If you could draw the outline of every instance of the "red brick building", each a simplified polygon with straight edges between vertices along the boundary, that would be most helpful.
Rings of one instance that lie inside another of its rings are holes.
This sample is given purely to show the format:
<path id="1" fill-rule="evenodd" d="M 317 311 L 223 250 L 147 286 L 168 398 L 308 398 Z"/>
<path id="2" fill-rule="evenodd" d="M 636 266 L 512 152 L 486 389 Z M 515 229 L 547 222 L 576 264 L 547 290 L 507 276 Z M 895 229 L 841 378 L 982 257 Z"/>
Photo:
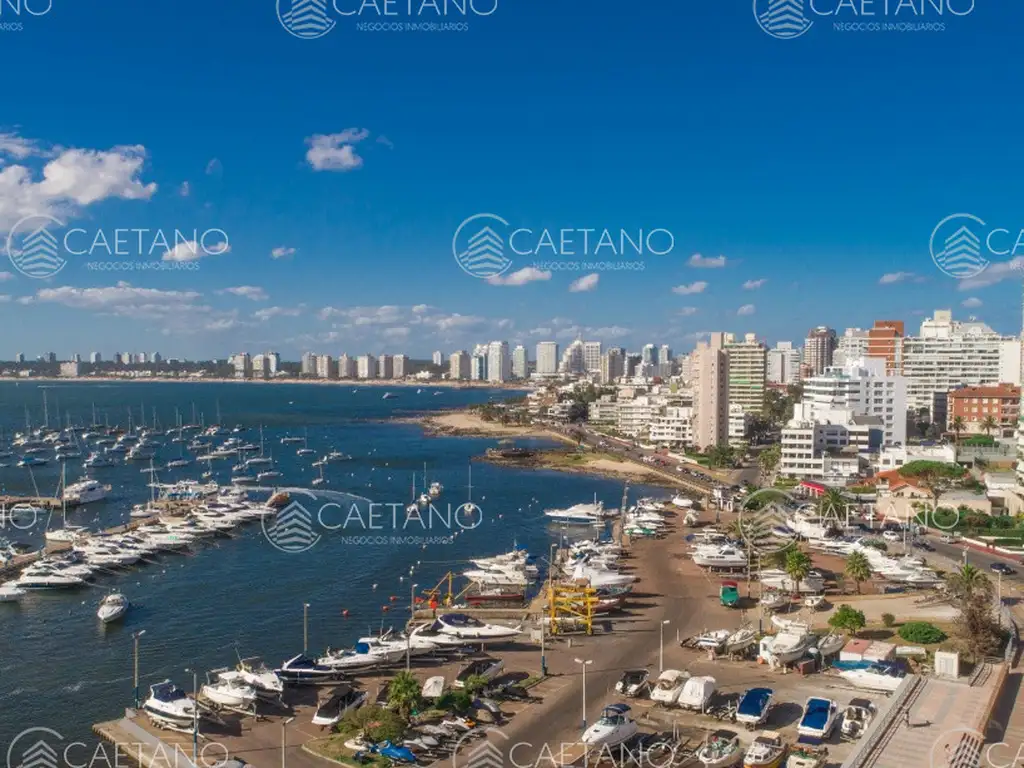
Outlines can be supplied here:
<path id="1" fill-rule="evenodd" d="M 947 428 L 952 429 L 953 420 L 958 416 L 964 421 L 963 432 L 974 433 L 986 433 L 983 425 L 990 416 L 997 426 L 989 432 L 994 437 L 1012 437 L 1016 429 L 1020 411 L 1020 387 L 1010 384 L 975 386 L 961 388 L 948 392 Z"/>

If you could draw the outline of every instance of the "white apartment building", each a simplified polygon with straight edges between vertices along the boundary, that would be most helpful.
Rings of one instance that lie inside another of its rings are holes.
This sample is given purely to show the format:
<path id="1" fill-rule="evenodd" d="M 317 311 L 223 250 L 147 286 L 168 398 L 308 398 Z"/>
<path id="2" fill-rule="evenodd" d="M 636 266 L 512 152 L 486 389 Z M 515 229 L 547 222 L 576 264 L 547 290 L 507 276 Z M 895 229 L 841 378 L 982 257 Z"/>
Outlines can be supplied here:
<path id="1" fill-rule="evenodd" d="M 805 479 L 812 479 L 831 484 L 845 484 L 857 477 L 863 467 L 867 467 L 867 455 L 880 447 L 882 435 L 882 423 L 875 417 L 859 415 L 848 409 L 838 409 L 817 413 L 815 417 L 808 417 L 798 403 L 793 417 L 782 432 L 780 474 Z"/>
<path id="2" fill-rule="evenodd" d="M 443 352 L 438 350 L 433 353 L 432 357 L 432 361 L 433 365 L 438 366 L 442 366 L 444 363 L 444 356 Z"/>
<path id="3" fill-rule="evenodd" d="M 792 341 L 779 341 L 774 348 L 768 351 L 766 357 L 766 381 L 776 384 L 791 385 L 799 383 L 801 379 L 800 369 L 801 365 L 801 350 L 793 347 Z"/>
<path id="4" fill-rule="evenodd" d="M 903 339 L 903 374 L 907 380 L 907 406 L 915 410 L 926 409 L 934 421 L 945 420 L 945 394 L 958 387 L 1001 383 L 1021 384 L 1021 342 L 1017 336 L 1002 336 L 984 323 L 975 321 L 963 322 L 953 320 L 950 310 L 935 310 L 933 317 L 923 320 L 919 336 L 908 336 Z"/>
<path id="5" fill-rule="evenodd" d="M 471 361 L 469 353 L 464 350 L 453 352 L 449 360 L 449 377 L 454 380 L 464 380 L 469 379 L 471 371 Z"/>
<path id="6" fill-rule="evenodd" d="M 600 369 L 600 381 L 605 384 L 613 383 L 623 377 L 625 373 L 625 356 L 622 348 L 614 347 L 608 350 L 602 357 Z"/>
<path id="7" fill-rule="evenodd" d="M 888 445 L 901 445 L 906 443 L 907 381 L 904 376 L 896 375 L 887 376 L 885 360 L 881 358 L 850 359 L 844 366 L 832 366 L 821 375 L 808 378 L 803 382 L 803 397 L 799 405 L 805 418 L 812 420 L 837 409 L 848 409 L 857 415 L 878 417 L 883 425 L 883 444 Z"/>
<path id="8" fill-rule="evenodd" d="M 728 438 L 729 360 L 724 348 L 724 334 L 715 331 L 706 342 L 700 342 L 693 354 L 693 369 L 694 401 L 696 411 L 694 431 L 694 445 L 701 449 L 727 444 Z"/>
<path id="9" fill-rule="evenodd" d="M 335 379 L 337 371 L 333 358 L 329 355 L 317 355 L 316 374 L 318 378 L 329 379 Z"/>
<path id="10" fill-rule="evenodd" d="M 847 361 L 864 358 L 868 355 L 868 344 L 869 334 L 867 330 L 856 328 L 847 328 L 837 341 L 837 346 L 833 356 L 832 366 L 843 366 Z"/>
<path id="11" fill-rule="evenodd" d="M 378 368 L 377 359 L 372 355 L 361 355 L 357 357 L 357 377 L 360 379 L 373 379 L 377 377 L 377 372 Z"/>
<path id="12" fill-rule="evenodd" d="M 487 362 L 487 380 L 493 382 L 503 382 L 509 380 L 511 376 L 511 357 L 509 353 L 509 344 L 505 341 L 493 341 L 488 345 Z"/>
<path id="13" fill-rule="evenodd" d="M 394 378 L 399 379 L 405 378 L 409 373 L 409 357 L 403 354 L 399 354 L 394 356 L 392 361 L 393 373 Z"/>
<path id="14" fill-rule="evenodd" d="M 656 348 L 654 344 L 647 344 L 642 348 L 641 359 L 642 363 L 653 365 L 657 363 Z"/>
<path id="15" fill-rule="evenodd" d="M 317 364 L 316 361 L 316 355 L 311 352 L 305 352 L 301 358 L 301 363 L 300 374 L 305 375 L 312 376 L 316 375 Z"/>
<path id="16" fill-rule="evenodd" d="M 558 371 L 559 353 L 559 346 L 557 342 L 548 341 L 538 343 L 536 347 L 536 372 L 538 375 L 545 376 L 555 375 Z"/>
<path id="17" fill-rule="evenodd" d="M 230 361 L 234 369 L 235 378 L 251 378 L 253 373 L 253 366 L 251 356 L 247 353 L 240 353 L 233 356 Z"/>
<path id="18" fill-rule="evenodd" d="M 357 360 L 344 353 L 338 359 L 338 376 L 342 379 L 346 379 L 355 378 L 357 374 Z"/>
<path id="19" fill-rule="evenodd" d="M 394 377 L 393 360 L 392 356 L 386 354 L 379 356 L 377 362 L 377 377 L 383 379 L 390 379 Z"/>
<path id="20" fill-rule="evenodd" d="M 470 361 L 470 379 L 474 381 L 486 381 L 488 378 L 488 355 L 474 352 Z"/>
<path id="21" fill-rule="evenodd" d="M 618 403 L 614 396 L 609 394 L 605 394 L 589 404 L 588 409 L 588 420 L 590 423 L 614 426 L 618 427 Z"/>
<path id="22" fill-rule="evenodd" d="M 589 373 L 599 373 L 601 369 L 602 345 L 601 341 L 587 341 L 583 343 L 583 361 L 585 371 Z"/>
<path id="23" fill-rule="evenodd" d="M 757 339 L 755 334 L 747 333 L 741 342 L 732 334 L 726 334 L 724 347 L 728 360 L 728 397 L 730 409 L 734 404 L 747 413 L 758 414 L 764 412 L 767 371 L 767 351 L 765 345 Z"/>
<path id="24" fill-rule="evenodd" d="M 512 353 L 512 363 L 511 368 L 512 376 L 519 379 L 527 379 L 529 364 L 527 349 L 522 345 L 517 345 Z"/>
<path id="25" fill-rule="evenodd" d="M 648 432 L 655 415 L 660 412 L 660 404 L 656 404 L 651 397 L 645 395 L 626 400 L 619 400 L 618 405 L 618 431 L 630 437 L 637 437 Z"/>
<path id="26" fill-rule="evenodd" d="M 586 372 L 586 362 L 584 354 L 584 345 L 582 341 L 578 339 L 570 344 L 565 350 L 559 364 L 559 372 L 567 374 L 581 374 Z"/>
<path id="27" fill-rule="evenodd" d="M 729 408 L 728 423 L 728 434 L 729 444 L 734 447 L 739 447 L 747 442 L 752 424 L 752 420 L 753 414 L 745 410 L 741 405 L 735 404 L 730 404 Z"/>
<path id="28" fill-rule="evenodd" d="M 676 449 L 689 447 L 693 442 L 693 428 L 694 408 L 686 406 L 666 406 L 662 414 L 654 417 L 651 422 L 649 438 L 651 443 L 672 449 Z"/>
<path id="29" fill-rule="evenodd" d="M 90 355 L 90 363 L 97 364 L 102 362 L 102 355 L 98 352 L 91 352 Z"/>

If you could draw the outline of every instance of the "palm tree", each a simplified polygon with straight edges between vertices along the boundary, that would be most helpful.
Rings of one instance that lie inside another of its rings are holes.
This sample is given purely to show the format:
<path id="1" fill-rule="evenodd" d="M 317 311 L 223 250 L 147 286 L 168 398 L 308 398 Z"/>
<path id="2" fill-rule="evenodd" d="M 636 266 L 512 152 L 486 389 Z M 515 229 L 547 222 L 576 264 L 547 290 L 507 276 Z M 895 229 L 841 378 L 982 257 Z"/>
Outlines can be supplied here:
<path id="1" fill-rule="evenodd" d="M 842 515 L 845 519 L 847 501 L 841 489 L 829 487 L 820 498 L 818 502 L 818 509 L 819 517 L 823 520 L 838 523 Z M 843 527 L 845 527 L 846 520 L 843 518 Z M 841 527 L 836 525 L 830 527 Z"/>
<path id="2" fill-rule="evenodd" d="M 769 479 L 777 468 L 781 457 L 781 446 L 777 444 L 770 447 L 761 453 L 758 458 L 758 462 L 762 477 Z"/>
<path id="3" fill-rule="evenodd" d="M 954 433 L 955 439 L 955 443 L 959 445 L 960 434 L 965 430 L 965 421 L 962 416 L 956 416 L 951 420 L 950 426 Z"/>
<path id="4" fill-rule="evenodd" d="M 992 430 L 998 426 L 996 421 L 993 416 L 989 415 L 982 420 L 980 427 L 984 430 L 986 436 L 989 436 Z"/>
<path id="5" fill-rule="evenodd" d="M 845 574 L 851 578 L 856 583 L 858 595 L 861 591 L 861 583 L 870 579 L 871 573 L 870 564 L 864 553 L 859 551 L 852 551 L 846 560 L 845 569 Z"/>
<path id="6" fill-rule="evenodd" d="M 408 719 L 411 713 L 420 704 L 421 688 L 416 678 L 409 671 L 400 671 L 393 678 L 388 688 L 388 704 L 396 709 L 403 718 Z"/>
<path id="7" fill-rule="evenodd" d="M 981 598 L 987 600 L 991 598 L 993 588 L 988 576 L 971 564 L 966 564 L 947 576 L 947 585 L 951 593 L 961 601 L 970 602 L 977 598 Z"/>
<path id="8" fill-rule="evenodd" d="M 812 565 L 811 559 L 808 555 L 798 548 L 793 548 L 786 555 L 785 566 L 785 570 L 787 574 L 795 583 L 797 593 L 799 594 L 801 582 L 806 579 L 810 572 Z"/>

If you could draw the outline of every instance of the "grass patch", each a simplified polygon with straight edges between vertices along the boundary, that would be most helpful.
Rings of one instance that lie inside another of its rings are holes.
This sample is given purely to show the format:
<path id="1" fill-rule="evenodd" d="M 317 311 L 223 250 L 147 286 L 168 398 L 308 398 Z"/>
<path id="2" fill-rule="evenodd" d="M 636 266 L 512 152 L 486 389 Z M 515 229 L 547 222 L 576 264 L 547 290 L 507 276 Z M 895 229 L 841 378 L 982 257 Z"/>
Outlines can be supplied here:
<path id="1" fill-rule="evenodd" d="M 340 735 L 333 735 L 320 739 L 312 740 L 305 745 L 306 750 L 318 756 L 357 768 L 364 768 L 371 765 L 375 768 L 389 768 L 390 760 L 378 754 L 366 754 L 362 761 L 355 760 L 355 753 L 343 745 L 347 737 Z"/>

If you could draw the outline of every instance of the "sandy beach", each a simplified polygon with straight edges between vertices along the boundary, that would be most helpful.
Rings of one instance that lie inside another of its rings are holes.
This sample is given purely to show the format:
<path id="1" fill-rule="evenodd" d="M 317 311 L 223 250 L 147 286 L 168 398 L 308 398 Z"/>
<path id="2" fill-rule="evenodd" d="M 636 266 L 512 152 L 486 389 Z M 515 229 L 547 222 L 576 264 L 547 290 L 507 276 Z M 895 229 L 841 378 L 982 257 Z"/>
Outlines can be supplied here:
<path id="1" fill-rule="evenodd" d="M 472 410 L 460 409 L 432 415 L 413 420 L 422 424 L 427 433 L 435 435 L 510 438 L 543 437 L 576 444 L 570 438 L 552 430 L 538 428 L 526 425 L 503 424 L 485 420 Z"/>

